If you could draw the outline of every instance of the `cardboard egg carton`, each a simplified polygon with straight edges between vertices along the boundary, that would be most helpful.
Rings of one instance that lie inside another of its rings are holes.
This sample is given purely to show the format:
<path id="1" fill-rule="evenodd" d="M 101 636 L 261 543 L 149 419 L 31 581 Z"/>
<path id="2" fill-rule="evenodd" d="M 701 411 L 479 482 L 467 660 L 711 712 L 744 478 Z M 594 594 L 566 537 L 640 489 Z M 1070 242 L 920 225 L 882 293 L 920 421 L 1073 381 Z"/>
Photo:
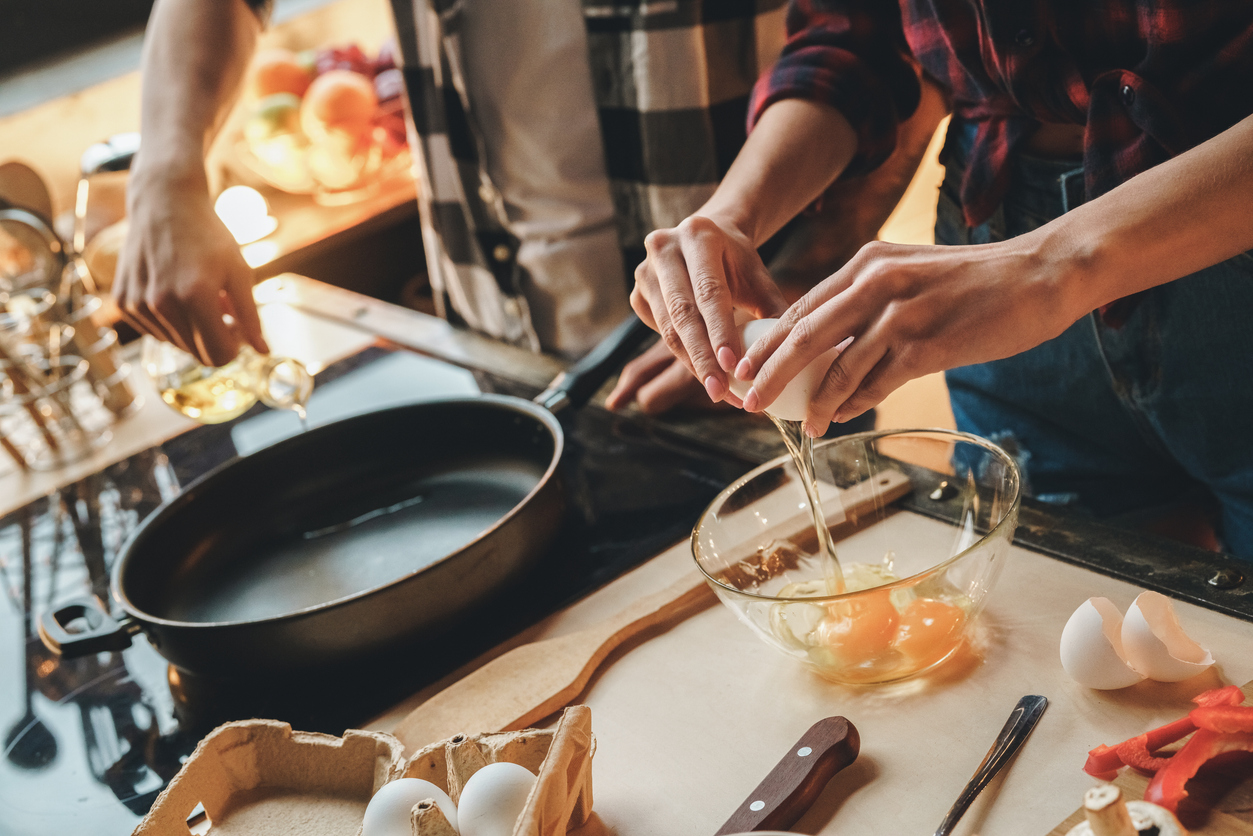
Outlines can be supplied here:
<path id="1" fill-rule="evenodd" d="M 267 719 L 225 723 L 205 737 L 135 830 L 133 836 L 275 836 L 294 832 L 306 836 L 360 836 L 366 806 L 374 793 L 385 784 L 400 777 L 422 778 L 444 789 L 456 803 L 468 778 L 489 762 L 516 762 L 538 775 L 512 836 L 559 836 L 587 821 L 592 808 L 591 763 L 595 745 L 587 706 L 568 707 L 555 729 L 459 735 L 425 747 L 406 759 L 401 742 L 385 733 L 350 730 L 342 737 L 295 731 L 287 724 Z M 436 805 L 418 804 L 410 814 L 414 836 L 446 836 L 454 832 Z"/>

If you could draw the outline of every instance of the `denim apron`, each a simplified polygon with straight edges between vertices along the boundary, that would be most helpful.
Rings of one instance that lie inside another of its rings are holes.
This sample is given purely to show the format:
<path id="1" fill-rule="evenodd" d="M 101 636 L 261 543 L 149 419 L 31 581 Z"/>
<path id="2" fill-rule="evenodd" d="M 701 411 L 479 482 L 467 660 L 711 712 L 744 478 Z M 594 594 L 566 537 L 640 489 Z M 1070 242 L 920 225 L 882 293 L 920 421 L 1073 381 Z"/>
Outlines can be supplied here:
<path id="1" fill-rule="evenodd" d="M 1083 317 L 1058 337 L 1012 358 L 950 370 L 946 376 L 958 428 L 995 440 L 1014 451 L 1024 466 L 1028 489 L 1039 499 L 1078 506 L 1104 518 L 1201 495 L 1221 508 L 1220 535 L 1227 552 L 1253 560 L 1253 255 L 1245 254 L 1141 294 L 1125 322 L 1113 328 L 1094 312 Z M 973 229 L 966 226 L 956 198 L 973 126 L 954 122 L 943 153 L 947 172 L 938 200 L 936 243 L 953 245 L 997 242 L 1034 230 L 1083 202 L 1083 173 L 1079 162 L 1037 159 L 1020 153 L 1013 162 L 1010 189 L 991 219 Z"/>

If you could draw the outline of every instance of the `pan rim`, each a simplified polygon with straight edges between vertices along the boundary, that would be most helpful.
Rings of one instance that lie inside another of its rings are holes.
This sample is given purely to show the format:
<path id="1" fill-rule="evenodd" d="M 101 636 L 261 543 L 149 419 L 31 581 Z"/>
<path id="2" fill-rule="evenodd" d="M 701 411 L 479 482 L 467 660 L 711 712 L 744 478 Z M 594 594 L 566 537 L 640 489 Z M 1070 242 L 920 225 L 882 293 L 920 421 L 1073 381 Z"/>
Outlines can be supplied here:
<path id="1" fill-rule="evenodd" d="M 367 596 L 375 595 L 410 579 L 415 575 L 440 565 L 490 536 L 513 519 L 552 482 L 564 452 L 565 442 L 564 431 L 555 415 L 550 410 L 529 400 L 514 396 L 487 393 L 472 397 L 428 400 L 376 410 L 329 423 L 281 440 L 243 457 L 232 458 L 195 478 L 174 497 L 158 506 L 135 528 L 123 543 L 111 571 L 110 592 L 115 600 L 136 622 L 181 630 L 217 629 L 271 624 L 309 617 L 351 604 Z M 380 585 L 279 615 L 244 620 L 201 622 L 180 621 L 156 616 L 141 609 L 126 596 L 122 587 L 122 575 L 131 558 L 134 542 L 170 508 L 190 502 L 192 490 L 225 469 L 245 459 L 288 446 L 320 430 L 388 413 L 457 406 L 511 410 L 535 419 L 550 432 L 554 445 L 548 466 L 531 490 L 508 511 L 468 543 L 419 569 Z"/>

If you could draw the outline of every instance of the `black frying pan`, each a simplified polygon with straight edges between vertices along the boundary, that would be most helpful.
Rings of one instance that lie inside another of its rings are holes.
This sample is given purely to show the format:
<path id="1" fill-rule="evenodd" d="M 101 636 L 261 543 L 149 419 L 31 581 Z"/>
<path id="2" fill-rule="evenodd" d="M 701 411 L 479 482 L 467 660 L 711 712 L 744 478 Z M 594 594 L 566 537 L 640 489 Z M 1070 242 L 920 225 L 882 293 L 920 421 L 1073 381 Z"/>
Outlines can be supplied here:
<path id="1" fill-rule="evenodd" d="M 202 476 L 144 520 L 124 545 L 112 571 L 111 593 L 125 615 L 115 621 L 95 599 L 78 600 L 41 616 L 40 633 L 46 646 L 65 657 L 123 649 L 140 630 L 172 665 L 201 675 L 299 671 L 339 663 L 412 641 L 427 631 L 440 631 L 520 577 L 544 553 L 561 524 L 566 498 L 556 470 L 563 448 L 563 431 L 553 412 L 582 405 L 651 332 L 633 316 L 534 401 L 496 395 L 421 403 L 366 414 L 319 427 L 225 464 Z"/>

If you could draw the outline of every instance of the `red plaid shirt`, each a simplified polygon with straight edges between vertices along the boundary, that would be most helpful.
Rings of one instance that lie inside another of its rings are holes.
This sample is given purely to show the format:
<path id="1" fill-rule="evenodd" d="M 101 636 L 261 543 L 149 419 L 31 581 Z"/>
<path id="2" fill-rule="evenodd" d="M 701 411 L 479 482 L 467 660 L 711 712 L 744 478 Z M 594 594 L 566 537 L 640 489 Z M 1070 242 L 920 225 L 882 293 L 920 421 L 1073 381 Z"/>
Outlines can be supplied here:
<path id="1" fill-rule="evenodd" d="M 859 147 L 848 174 L 870 171 L 893 152 L 897 123 L 911 114 L 918 102 L 917 66 L 947 90 L 955 116 L 977 124 L 977 134 L 961 192 L 965 220 L 973 227 L 990 217 L 1008 186 L 1009 157 L 1041 122 L 1085 124 L 1084 161 L 1087 198 L 1092 199 L 1136 175 L 1220 133 L 1253 112 L 1253 3 L 1242 0 L 1111 0 L 1100 3 L 1052 3 L 1037 0 L 791 0 L 788 13 L 788 43 L 777 64 L 757 82 L 749 117 L 750 127 L 770 103 L 785 98 L 804 98 L 832 104 L 846 116 L 858 134 Z"/>

